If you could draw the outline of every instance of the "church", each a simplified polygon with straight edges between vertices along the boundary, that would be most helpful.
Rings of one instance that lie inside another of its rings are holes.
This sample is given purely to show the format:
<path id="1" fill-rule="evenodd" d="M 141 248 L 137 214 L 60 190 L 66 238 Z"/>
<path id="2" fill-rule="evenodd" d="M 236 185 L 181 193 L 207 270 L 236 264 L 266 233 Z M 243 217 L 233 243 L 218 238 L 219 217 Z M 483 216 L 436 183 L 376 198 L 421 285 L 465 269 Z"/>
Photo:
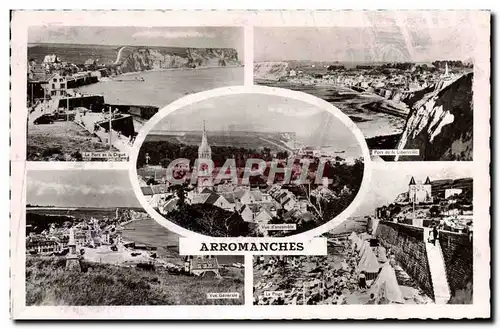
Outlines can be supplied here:
<path id="1" fill-rule="evenodd" d="M 409 202 L 413 202 L 417 204 L 422 203 L 432 203 L 433 199 L 431 191 L 432 191 L 432 186 L 429 177 L 427 177 L 424 183 L 416 182 L 413 175 L 409 183 L 408 192 L 408 196 Z"/>
<path id="2" fill-rule="evenodd" d="M 209 167 L 212 162 L 211 151 L 210 145 L 209 147 L 205 126 L 205 120 L 203 123 L 202 139 L 198 149 L 198 153 L 199 169 L 197 173 L 197 189 L 198 193 L 200 193 L 207 188 L 208 189 L 213 190 L 213 183 L 212 170 L 214 169 Z"/>

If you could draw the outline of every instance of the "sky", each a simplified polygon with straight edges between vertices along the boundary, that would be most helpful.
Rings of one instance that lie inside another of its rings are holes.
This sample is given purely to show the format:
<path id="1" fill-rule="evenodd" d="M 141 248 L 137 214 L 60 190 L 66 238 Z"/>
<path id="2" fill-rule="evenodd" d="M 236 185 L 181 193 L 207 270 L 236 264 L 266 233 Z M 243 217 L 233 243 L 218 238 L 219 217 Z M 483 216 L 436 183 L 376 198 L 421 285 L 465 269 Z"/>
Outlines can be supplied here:
<path id="1" fill-rule="evenodd" d="M 360 26 L 342 27 L 269 27 L 254 29 L 255 61 L 311 60 L 317 61 L 364 62 L 429 62 L 446 59 L 453 60 L 468 60 L 475 47 L 476 40 L 475 32 L 465 14 L 450 15 L 437 17 L 431 13 L 418 14 L 386 15 L 372 12 L 366 15 Z"/>
<path id="2" fill-rule="evenodd" d="M 472 172 L 465 162 L 464 165 L 457 165 L 454 163 L 447 164 L 442 162 L 437 166 L 432 163 L 426 163 L 398 162 L 385 166 L 384 170 L 376 166 L 373 171 L 369 190 L 362 202 L 360 207 L 354 212 L 353 216 L 361 216 L 374 214 L 375 208 L 392 203 L 399 194 L 408 191 L 408 186 L 412 175 L 417 183 L 423 183 L 428 176 L 431 181 L 443 179 L 453 179 L 473 177 Z"/>
<path id="3" fill-rule="evenodd" d="M 243 49 L 244 45 L 243 34 L 243 29 L 238 27 L 105 27 L 83 26 L 39 26 L 35 27 L 30 27 L 28 33 L 28 43 L 62 43 L 77 44 L 112 45 L 190 47 L 211 48 L 236 48 L 240 57 L 243 58 Z"/>
<path id="4" fill-rule="evenodd" d="M 140 207 L 132 188 L 127 170 L 54 170 L 52 171 L 44 170 L 38 171 L 28 171 L 27 178 L 26 204 L 65 207 Z"/>
<path id="5" fill-rule="evenodd" d="M 205 119 L 208 138 L 210 144 L 210 131 L 247 131 L 270 132 L 295 132 L 299 141 L 307 142 L 310 146 L 333 146 L 337 149 L 346 151 L 345 156 L 361 157 L 361 149 L 352 131 L 333 115 L 323 109 L 308 103 L 293 99 L 279 96 L 260 94 L 237 94 L 209 98 L 182 108 L 165 117 L 152 129 L 152 133 L 175 131 L 201 131 Z"/>

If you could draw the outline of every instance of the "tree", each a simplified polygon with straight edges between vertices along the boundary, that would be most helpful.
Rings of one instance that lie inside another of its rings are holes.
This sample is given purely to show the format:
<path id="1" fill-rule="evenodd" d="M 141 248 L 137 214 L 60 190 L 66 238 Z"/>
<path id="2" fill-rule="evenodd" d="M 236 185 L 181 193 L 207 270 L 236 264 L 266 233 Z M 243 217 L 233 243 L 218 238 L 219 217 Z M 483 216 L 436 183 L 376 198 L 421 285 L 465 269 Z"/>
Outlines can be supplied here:
<path id="1" fill-rule="evenodd" d="M 180 185 L 177 190 L 177 193 L 176 193 L 179 200 L 178 201 L 178 205 L 179 209 L 182 209 L 184 207 L 185 203 L 186 193 L 185 189 L 185 185 Z"/>
<path id="2" fill-rule="evenodd" d="M 429 212 L 432 218 L 433 217 L 437 217 L 439 215 L 440 211 L 440 210 L 439 206 L 435 205 L 434 205 L 430 208 Z"/>

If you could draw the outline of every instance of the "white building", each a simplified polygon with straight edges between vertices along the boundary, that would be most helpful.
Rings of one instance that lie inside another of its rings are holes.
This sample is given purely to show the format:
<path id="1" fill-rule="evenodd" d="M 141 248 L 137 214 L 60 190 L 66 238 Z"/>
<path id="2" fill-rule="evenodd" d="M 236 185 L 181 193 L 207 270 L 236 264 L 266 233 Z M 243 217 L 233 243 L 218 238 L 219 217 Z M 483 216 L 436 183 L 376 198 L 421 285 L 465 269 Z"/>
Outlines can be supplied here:
<path id="1" fill-rule="evenodd" d="M 462 189 L 454 188 L 450 188 L 445 190 L 445 199 L 447 199 L 454 195 L 458 195 L 462 193 L 463 190 Z"/>
<path id="2" fill-rule="evenodd" d="M 61 74 L 56 73 L 49 78 L 46 85 L 47 94 L 48 94 L 52 97 L 62 97 L 67 95 L 67 82 L 65 78 L 60 75 Z"/>

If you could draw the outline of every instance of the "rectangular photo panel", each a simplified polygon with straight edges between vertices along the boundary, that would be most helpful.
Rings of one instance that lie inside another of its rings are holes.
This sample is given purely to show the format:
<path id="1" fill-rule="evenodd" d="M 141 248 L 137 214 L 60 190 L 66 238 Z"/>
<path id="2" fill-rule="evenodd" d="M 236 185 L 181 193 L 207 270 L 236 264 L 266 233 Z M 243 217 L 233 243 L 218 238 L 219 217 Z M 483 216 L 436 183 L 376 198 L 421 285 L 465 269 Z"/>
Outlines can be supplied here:
<path id="1" fill-rule="evenodd" d="M 472 197 L 473 181 L 470 170 L 459 169 L 448 166 L 444 171 L 427 166 L 423 168 L 414 167 L 411 172 L 404 170 L 376 170 L 371 192 L 354 215 L 324 235 L 328 240 L 328 256 L 266 256 L 254 257 L 254 305 L 329 305 L 438 304 L 473 304 L 473 296 L 473 230 L 474 222 Z"/>
<path id="2" fill-rule="evenodd" d="M 140 206 L 132 190 L 126 170 L 32 170 L 27 173 L 26 239 L 26 306 L 101 306 L 142 305 L 242 305 L 244 301 L 244 256 L 179 256 L 179 236 L 154 221 Z"/>
<path id="3" fill-rule="evenodd" d="M 478 36 L 483 27 L 474 20 L 474 13 L 465 11 L 460 13 L 444 12 L 365 12 L 359 25 L 276 27 L 254 27 L 254 80 L 256 84 L 290 89 L 308 93 L 325 100 L 341 110 L 353 120 L 364 134 L 374 159 L 389 161 L 470 161 L 473 157 L 473 111 L 481 110 L 474 107 L 473 96 L 474 64 L 486 57 L 486 53 L 478 50 L 488 46 Z"/>
<path id="4" fill-rule="evenodd" d="M 27 63 L 27 105 L 28 109 L 27 130 L 27 161 L 126 161 L 136 136 L 144 124 L 163 107 L 186 95 L 220 87 L 243 84 L 243 27 L 145 27 L 123 26 L 61 26 L 28 26 Z"/>

